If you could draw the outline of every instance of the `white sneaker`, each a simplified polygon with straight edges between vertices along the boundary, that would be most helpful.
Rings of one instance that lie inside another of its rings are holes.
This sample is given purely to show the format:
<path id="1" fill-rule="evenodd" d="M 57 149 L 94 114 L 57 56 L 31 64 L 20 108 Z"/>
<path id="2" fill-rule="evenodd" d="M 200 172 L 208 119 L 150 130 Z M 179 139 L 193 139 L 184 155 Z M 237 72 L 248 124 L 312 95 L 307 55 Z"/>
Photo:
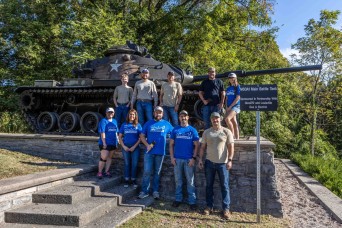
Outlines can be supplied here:
<path id="1" fill-rule="evenodd" d="M 142 192 L 139 193 L 138 198 L 142 199 L 147 197 L 150 195 L 146 193 L 142 191 Z"/>

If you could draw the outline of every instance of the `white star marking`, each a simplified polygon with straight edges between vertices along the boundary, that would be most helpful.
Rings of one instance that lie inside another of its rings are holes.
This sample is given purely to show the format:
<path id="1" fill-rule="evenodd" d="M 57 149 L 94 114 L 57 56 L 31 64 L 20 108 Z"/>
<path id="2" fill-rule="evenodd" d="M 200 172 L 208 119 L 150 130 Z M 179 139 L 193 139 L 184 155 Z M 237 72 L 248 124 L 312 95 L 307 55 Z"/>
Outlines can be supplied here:
<path id="1" fill-rule="evenodd" d="M 119 64 L 117 63 L 118 61 L 117 59 L 116 62 L 114 64 L 110 64 L 112 68 L 111 68 L 110 72 L 112 72 L 114 69 L 117 73 L 118 72 L 118 68 L 123 64 Z"/>

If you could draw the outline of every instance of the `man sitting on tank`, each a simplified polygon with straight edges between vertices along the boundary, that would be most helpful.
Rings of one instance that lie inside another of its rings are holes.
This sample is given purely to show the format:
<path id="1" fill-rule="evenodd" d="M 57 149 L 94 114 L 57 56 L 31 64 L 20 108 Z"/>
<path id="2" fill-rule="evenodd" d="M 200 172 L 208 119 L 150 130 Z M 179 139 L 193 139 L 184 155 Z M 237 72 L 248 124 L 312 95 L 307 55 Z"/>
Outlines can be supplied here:
<path id="1" fill-rule="evenodd" d="M 151 120 L 153 117 L 153 106 L 152 102 L 154 101 L 154 107 L 156 107 L 158 103 L 158 96 L 156 87 L 153 81 L 149 80 L 149 70 L 147 69 L 143 69 L 141 75 L 142 79 L 136 82 L 135 85 L 132 98 L 131 104 L 131 108 L 132 110 L 136 101 L 136 109 L 138 113 L 139 121 L 139 122 L 143 127 L 143 124 L 147 121 Z"/>

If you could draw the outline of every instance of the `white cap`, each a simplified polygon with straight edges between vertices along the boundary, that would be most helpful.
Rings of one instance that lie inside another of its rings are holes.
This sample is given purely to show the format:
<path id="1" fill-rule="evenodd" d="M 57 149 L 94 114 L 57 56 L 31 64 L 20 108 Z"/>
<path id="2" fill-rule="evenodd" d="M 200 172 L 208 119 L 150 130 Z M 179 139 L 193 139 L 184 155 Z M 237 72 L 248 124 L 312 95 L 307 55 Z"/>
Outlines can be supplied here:
<path id="1" fill-rule="evenodd" d="M 110 107 L 106 109 L 106 112 L 115 112 L 113 108 L 111 107 Z"/>
<path id="2" fill-rule="evenodd" d="M 238 76 L 234 73 L 229 73 L 228 76 L 228 78 L 236 78 Z"/>

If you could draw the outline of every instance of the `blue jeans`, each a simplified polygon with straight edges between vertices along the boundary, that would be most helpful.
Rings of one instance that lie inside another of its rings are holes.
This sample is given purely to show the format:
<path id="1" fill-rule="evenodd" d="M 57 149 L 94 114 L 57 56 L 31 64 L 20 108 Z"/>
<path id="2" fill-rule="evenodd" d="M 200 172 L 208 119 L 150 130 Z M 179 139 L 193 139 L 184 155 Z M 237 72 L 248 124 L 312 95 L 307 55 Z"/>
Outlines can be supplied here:
<path id="1" fill-rule="evenodd" d="M 219 109 L 217 105 L 204 105 L 202 109 L 203 119 L 203 120 L 205 123 L 205 129 L 206 129 L 210 128 L 211 124 L 210 116 L 212 112 L 219 112 Z"/>
<path id="2" fill-rule="evenodd" d="M 134 152 L 126 151 L 123 149 L 122 150 L 123 155 L 125 164 L 124 174 L 125 180 L 129 180 L 130 179 L 134 180 L 136 179 L 137 167 L 139 159 L 139 146 L 135 148 Z"/>
<path id="3" fill-rule="evenodd" d="M 170 122 L 174 127 L 178 125 L 178 115 L 176 111 L 175 113 L 175 107 L 173 107 L 163 106 L 163 119 Z"/>
<path id="4" fill-rule="evenodd" d="M 176 157 L 176 164 L 174 167 L 175 180 L 176 186 L 175 197 L 175 201 L 182 202 L 183 198 L 182 190 L 183 184 L 183 172 L 185 175 L 187 183 L 188 201 L 189 204 L 196 204 L 196 198 L 194 182 L 194 176 L 195 166 L 190 167 L 188 164 L 190 160 L 191 159 L 177 159 Z"/>
<path id="5" fill-rule="evenodd" d="M 164 159 L 164 155 L 157 155 L 146 153 L 144 156 L 144 170 L 142 182 L 142 190 L 143 192 L 148 194 L 150 189 L 150 178 L 153 173 L 153 182 L 152 189 L 153 187 L 153 192 L 157 192 L 159 191 L 159 187 L 160 173 L 162 168 L 162 164 Z"/>
<path id="6" fill-rule="evenodd" d="M 149 102 L 137 101 L 136 107 L 137 109 L 139 123 L 140 123 L 142 127 L 144 123 L 152 119 L 153 117 L 152 102 Z M 145 117 L 146 115 L 146 119 L 145 121 Z"/>
<path id="7" fill-rule="evenodd" d="M 121 125 L 124 121 L 125 122 L 129 109 L 130 108 L 125 106 L 127 105 L 118 105 L 118 107 L 116 107 L 115 112 L 115 118 L 118 124 L 119 129 Z"/>
<path id="8" fill-rule="evenodd" d="M 213 187 L 215 179 L 215 175 L 217 171 L 218 174 L 220 183 L 222 198 L 222 209 L 227 211 L 230 207 L 230 202 L 229 181 L 229 172 L 226 167 L 226 163 L 214 163 L 209 160 L 205 160 L 205 165 L 206 187 L 206 202 L 208 207 L 213 208 L 213 195 L 214 197 Z"/>

